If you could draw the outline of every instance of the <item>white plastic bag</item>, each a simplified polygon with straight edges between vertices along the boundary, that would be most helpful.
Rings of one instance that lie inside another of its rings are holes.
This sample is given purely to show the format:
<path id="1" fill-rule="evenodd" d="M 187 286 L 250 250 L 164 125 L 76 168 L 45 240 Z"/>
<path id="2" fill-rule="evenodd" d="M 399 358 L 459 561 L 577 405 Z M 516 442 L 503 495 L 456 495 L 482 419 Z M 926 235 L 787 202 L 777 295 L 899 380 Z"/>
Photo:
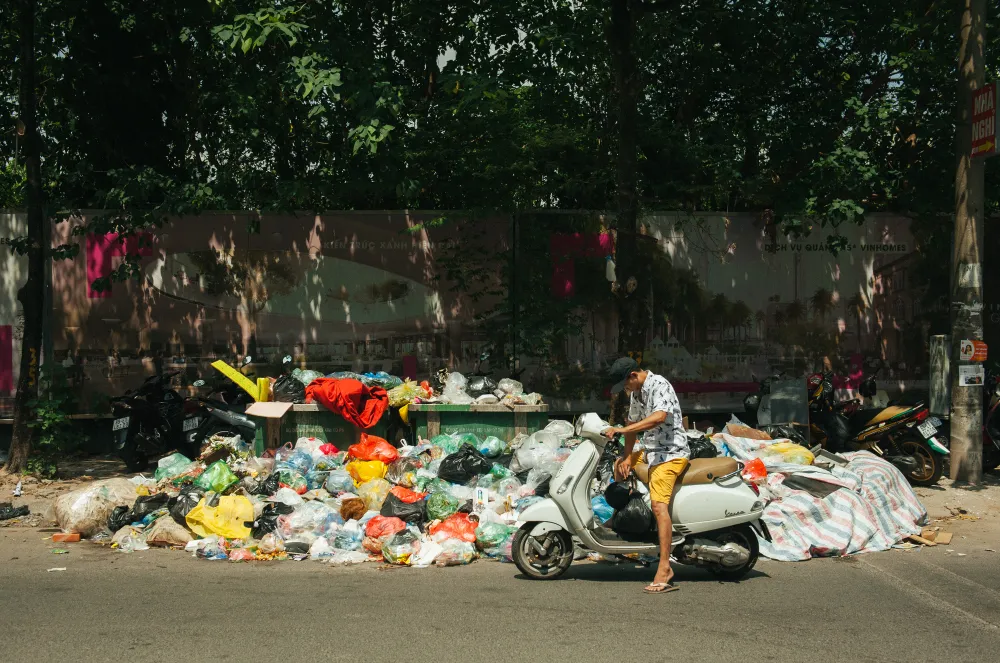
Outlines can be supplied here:
<path id="1" fill-rule="evenodd" d="M 442 547 L 439 543 L 431 541 L 427 541 L 422 543 L 419 549 L 411 556 L 410 561 L 411 566 L 415 568 L 427 568 L 432 565 L 438 557 L 443 551 Z"/>
<path id="2" fill-rule="evenodd" d="M 466 393 L 467 383 L 465 376 L 458 372 L 454 372 L 449 374 L 446 380 L 442 395 L 445 400 L 453 404 L 469 404 L 475 400 Z"/>
<path id="3" fill-rule="evenodd" d="M 523 384 L 520 382 L 511 378 L 503 378 L 498 383 L 498 389 L 506 394 L 515 395 L 519 395 L 524 393 Z"/>
<path id="4" fill-rule="evenodd" d="M 555 419 L 550 421 L 543 430 L 545 432 L 556 436 L 558 439 L 563 440 L 570 438 L 574 435 L 574 429 L 573 424 L 568 421 Z"/>
<path id="5" fill-rule="evenodd" d="M 136 485 L 127 479 L 115 478 L 88 483 L 81 488 L 62 495 L 55 500 L 52 511 L 52 519 L 65 532 L 77 532 L 85 539 L 106 530 L 108 518 L 116 507 L 123 506 L 131 507 L 137 498 Z"/>

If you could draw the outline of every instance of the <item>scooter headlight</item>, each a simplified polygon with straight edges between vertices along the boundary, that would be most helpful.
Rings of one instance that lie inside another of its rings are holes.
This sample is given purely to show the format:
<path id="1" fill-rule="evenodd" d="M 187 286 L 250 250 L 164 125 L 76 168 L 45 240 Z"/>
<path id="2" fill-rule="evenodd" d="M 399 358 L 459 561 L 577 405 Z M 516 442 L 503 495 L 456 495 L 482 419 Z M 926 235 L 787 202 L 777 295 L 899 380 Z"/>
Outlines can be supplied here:
<path id="1" fill-rule="evenodd" d="M 765 502 L 757 500 L 752 506 L 751 511 L 754 512 L 763 511 L 764 507 L 764 503 Z"/>

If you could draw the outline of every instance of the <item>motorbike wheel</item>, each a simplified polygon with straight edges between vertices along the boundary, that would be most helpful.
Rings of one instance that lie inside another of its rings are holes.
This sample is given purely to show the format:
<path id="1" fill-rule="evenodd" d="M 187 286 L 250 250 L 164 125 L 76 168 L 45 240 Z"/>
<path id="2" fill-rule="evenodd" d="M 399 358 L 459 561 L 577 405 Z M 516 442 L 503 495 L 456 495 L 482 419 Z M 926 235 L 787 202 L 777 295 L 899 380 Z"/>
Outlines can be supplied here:
<path id="1" fill-rule="evenodd" d="M 519 570 L 530 579 L 541 580 L 551 580 L 562 576 L 571 565 L 574 555 L 572 539 L 569 533 L 564 531 L 550 532 L 538 537 L 532 537 L 531 531 L 537 523 L 528 523 L 521 527 L 514 535 L 511 548 L 513 561 Z"/>
<path id="2" fill-rule="evenodd" d="M 757 537 L 752 527 L 748 524 L 741 524 L 723 531 L 711 538 L 719 544 L 733 543 L 747 549 L 750 553 L 749 558 L 744 564 L 738 567 L 731 567 L 715 566 L 709 567 L 713 574 L 725 581 L 738 581 L 744 578 L 754 568 L 759 557 L 759 546 Z"/>
<path id="3" fill-rule="evenodd" d="M 125 444 L 119 454 L 121 460 L 125 463 L 126 467 L 129 472 L 141 472 L 147 469 L 149 465 L 149 457 L 142 448 L 141 439 L 131 438 L 126 440 Z M 143 433 L 136 433 L 135 436 L 141 436 Z"/>
<path id="4" fill-rule="evenodd" d="M 916 434 L 910 434 L 900 441 L 898 446 L 902 452 L 915 458 L 920 466 L 906 475 L 909 482 L 915 486 L 932 486 L 938 483 L 943 473 L 943 456 L 932 449 L 924 439 Z"/>

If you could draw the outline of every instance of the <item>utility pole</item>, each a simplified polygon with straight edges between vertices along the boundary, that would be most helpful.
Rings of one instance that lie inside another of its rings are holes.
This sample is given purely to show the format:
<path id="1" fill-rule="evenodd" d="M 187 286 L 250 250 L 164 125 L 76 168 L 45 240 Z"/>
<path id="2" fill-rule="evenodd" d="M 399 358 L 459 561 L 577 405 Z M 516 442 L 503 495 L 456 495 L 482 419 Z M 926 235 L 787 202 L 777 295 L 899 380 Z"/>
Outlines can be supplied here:
<path id="1" fill-rule="evenodd" d="M 983 385 L 962 386 L 959 347 L 963 339 L 979 340 L 983 338 L 983 313 L 982 244 L 984 233 L 984 161 L 982 156 L 973 156 L 973 94 L 985 85 L 984 41 L 986 0 L 964 0 L 960 14 L 958 73 L 958 117 L 956 135 L 955 223 L 951 282 L 952 296 L 952 345 L 951 459 L 950 477 L 954 480 L 976 485 L 982 482 L 982 417 Z"/>

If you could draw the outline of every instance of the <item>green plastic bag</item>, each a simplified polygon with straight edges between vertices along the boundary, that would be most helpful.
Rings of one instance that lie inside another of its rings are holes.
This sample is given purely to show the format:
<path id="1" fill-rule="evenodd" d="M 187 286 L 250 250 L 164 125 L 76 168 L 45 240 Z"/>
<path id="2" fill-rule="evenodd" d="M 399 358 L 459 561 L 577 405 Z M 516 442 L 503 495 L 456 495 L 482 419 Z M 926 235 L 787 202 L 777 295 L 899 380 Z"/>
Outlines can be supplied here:
<path id="1" fill-rule="evenodd" d="M 508 526 L 501 523 L 482 523 L 476 530 L 477 543 L 485 550 L 495 548 L 503 544 L 516 531 L 517 527 Z"/>
<path id="2" fill-rule="evenodd" d="M 220 460 L 211 464 L 198 478 L 195 482 L 196 486 L 207 492 L 211 491 L 221 494 L 230 487 L 238 482 L 238 478 L 224 461 Z"/>
<path id="3" fill-rule="evenodd" d="M 183 473 L 189 467 L 192 465 L 192 461 L 182 454 L 178 453 L 174 453 L 159 460 L 157 468 L 154 475 L 155 480 L 158 482 L 164 479 L 172 479 Z"/>
<path id="4" fill-rule="evenodd" d="M 431 439 L 430 442 L 432 446 L 438 447 L 443 450 L 445 456 L 456 452 L 461 445 L 457 440 L 457 437 L 449 434 L 441 434 Z"/>
<path id="5" fill-rule="evenodd" d="M 465 433 L 457 433 L 452 436 L 457 442 L 458 447 L 460 447 L 464 444 L 468 443 L 476 449 L 479 449 L 482 443 L 476 435 L 472 433 L 467 432 Z"/>
<path id="6" fill-rule="evenodd" d="M 495 436 L 490 436 L 483 440 L 477 447 L 481 453 L 489 458 L 496 458 L 503 454 L 507 444 Z"/>
<path id="7" fill-rule="evenodd" d="M 491 476 L 498 481 L 515 476 L 515 473 L 510 470 L 510 469 L 499 464 L 494 464 L 490 472 L 490 476 Z"/>
<path id="8" fill-rule="evenodd" d="M 427 501 L 427 513 L 429 520 L 442 520 L 452 515 L 458 511 L 460 504 L 458 499 L 445 492 L 437 492 L 430 495 Z"/>

